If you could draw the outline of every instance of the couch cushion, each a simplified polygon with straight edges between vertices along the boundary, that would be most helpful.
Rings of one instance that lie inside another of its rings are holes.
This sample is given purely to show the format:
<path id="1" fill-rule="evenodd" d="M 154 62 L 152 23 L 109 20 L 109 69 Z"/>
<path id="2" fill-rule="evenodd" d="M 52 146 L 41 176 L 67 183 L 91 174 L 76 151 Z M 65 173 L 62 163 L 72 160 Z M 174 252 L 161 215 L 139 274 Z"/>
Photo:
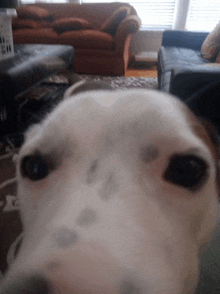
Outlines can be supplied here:
<path id="1" fill-rule="evenodd" d="M 201 56 L 201 52 L 199 51 L 194 50 L 186 48 L 176 47 L 166 47 L 162 46 L 159 53 L 160 57 L 160 64 L 162 73 L 166 71 L 170 71 L 172 69 L 178 67 L 186 67 L 196 65 L 200 65 L 206 63 L 208 63 L 208 60 L 207 60 Z"/>
<path id="2" fill-rule="evenodd" d="M 51 28 L 42 28 L 38 29 L 22 29 L 13 31 L 13 37 L 14 43 L 21 44 L 29 43 L 32 44 L 36 43 L 41 44 L 59 44 L 58 41 L 58 34 Z"/>
<path id="3" fill-rule="evenodd" d="M 75 17 L 82 18 L 86 20 L 91 24 L 93 29 L 99 30 L 106 20 L 120 7 L 125 5 L 131 7 L 131 14 L 137 14 L 136 10 L 130 5 L 126 3 L 119 2 L 103 3 L 84 3 L 80 4 L 74 3 L 49 3 L 44 1 L 39 1 L 36 3 L 30 5 L 36 6 L 47 9 L 53 16 L 54 20 L 64 18 Z M 74 2 L 73 0 L 69 2 Z"/>
<path id="4" fill-rule="evenodd" d="M 96 48 L 100 49 L 111 50 L 113 47 L 113 39 L 111 35 L 103 32 L 92 30 L 84 30 L 80 31 L 69 31 L 65 32 L 60 35 L 59 36 L 59 44 L 62 44 L 71 45 L 78 49 L 96 49 Z"/>
<path id="5" fill-rule="evenodd" d="M 107 19 L 105 23 L 101 26 L 101 31 L 111 34 L 113 36 L 115 35 L 118 27 L 122 20 L 128 16 L 131 12 L 131 8 L 128 6 L 123 6 L 119 8 L 112 14 L 112 16 Z"/>
<path id="6" fill-rule="evenodd" d="M 15 29 L 19 29 L 28 28 L 33 29 L 45 27 L 49 26 L 49 22 L 45 21 L 38 21 L 30 19 L 22 19 L 16 18 L 12 20 L 12 28 Z"/>
<path id="7" fill-rule="evenodd" d="M 216 58 L 217 55 L 220 50 L 220 22 L 219 22 L 214 29 L 206 38 L 202 45 L 201 49 L 201 53 L 203 57 L 208 59 L 212 59 Z"/>
<path id="8" fill-rule="evenodd" d="M 88 21 L 81 18 L 63 18 L 58 20 L 57 20 L 52 23 L 51 26 L 57 33 L 62 33 L 66 31 L 79 30 L 86 29 L 90 29 L 91 27 Z"/>
<path id="9" fill-rule="evenodd" d="M 19 18 L 23 18 L 38 19 L 46 19 L 50 17 L 50 14 L 46 9 L 38 7 L 32 6 L 24 6 L 26 7 L 21 7 L 17 8 L 17 14 Z"/>

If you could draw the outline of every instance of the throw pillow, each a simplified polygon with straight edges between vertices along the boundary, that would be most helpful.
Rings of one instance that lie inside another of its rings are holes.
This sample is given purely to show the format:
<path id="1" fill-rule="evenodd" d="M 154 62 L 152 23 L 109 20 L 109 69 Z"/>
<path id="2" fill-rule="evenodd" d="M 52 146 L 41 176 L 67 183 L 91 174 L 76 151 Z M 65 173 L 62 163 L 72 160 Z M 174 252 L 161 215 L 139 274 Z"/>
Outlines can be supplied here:
<path id="1" fill-rule="evenodd" d="M 88 21 L 80 18 L 63 18 L 58 20 L 57 20 L 52 23 L 51 26 L 56 32 L 60 34 L 66 31 L 81 30 L 86 29 L 90 29 L 91 27 Z"/>
<path id="2" fill-rule="evenodd" d="M 13 30 L 18 29 L 28 28 L 33 29 L 44 27 L 45 27 L 49 26 L 49 22 L 45 21 L 39 21 L 28 19 L 20 19 L 16 18 L 12 20 L 12 26 Z"/>
<path id="3" fill-rule="evenodd" d="M 107 19 L 105 23 L 102 25 L 101 30 L 102 31 L 110 34 L 113 36 L 115 35 L 118 27 L 122 20 L 126 17 L 130 15 L 131 11 L 131 7 L 127 6 L 122 6 L 116 10 L 112 15 L 111 17 Z"/>
<path id="4" fill-rule="evenodd" d="M 220 50 L 220 22 L 219 22 L 214 29 L 206 38 L 202 45 L 201 49 L 201 53 L 204 58 L 208 59 L 212 59 L 216 58 L 217 55 Z"/>
<path id="5" fill-rule="evenodd" d="M 51 16 L 49 12 L 46 9 L 38 7 L 32 6 L 24 6 L 26 7 L 21 7 L 17 8 L 17 12 L 18 18 L 32 19 L 37 20 L 44 19 L 49 20 L 49 19 Z"/>

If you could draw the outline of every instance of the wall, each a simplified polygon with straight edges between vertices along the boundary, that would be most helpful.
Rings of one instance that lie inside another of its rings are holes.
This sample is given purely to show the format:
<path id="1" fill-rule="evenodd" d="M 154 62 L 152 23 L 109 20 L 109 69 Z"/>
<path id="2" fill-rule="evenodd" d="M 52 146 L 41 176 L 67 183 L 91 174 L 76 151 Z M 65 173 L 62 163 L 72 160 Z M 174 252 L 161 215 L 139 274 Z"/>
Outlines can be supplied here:
<path id="1" fill-rule="evenodd" d="M 147 31 L 141 30 L 131 37 L 132 38 L 130 46 L 131 54 L 134 55 L 144 51 L 154 51 L 158 52 L 162 42 L 162 36 L 163 32 L 159 31 Z"/>

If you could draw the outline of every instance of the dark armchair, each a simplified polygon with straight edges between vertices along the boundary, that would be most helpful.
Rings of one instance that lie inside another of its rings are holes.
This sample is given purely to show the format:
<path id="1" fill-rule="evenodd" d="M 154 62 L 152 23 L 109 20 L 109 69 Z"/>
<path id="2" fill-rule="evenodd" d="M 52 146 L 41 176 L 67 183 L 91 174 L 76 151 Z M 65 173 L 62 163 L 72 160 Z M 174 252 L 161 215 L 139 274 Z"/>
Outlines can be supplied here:
<path id="1" fill-rule="evenodd" d="M 194 94 L 204 86 L 213 83 L 220 83 L 220 66 L 211 66 L 211 63 L 214 63 L 214 60 L 208 60 L 202 57 L 200 50 L 203 43 L 208 33 L 204 32 L 178 31 L 165 31 L 163 34 L 162 45 L 158 54 L 158 78 L 159 88 L 163 91 L 171 93 L 179 97 L 183 100 Z"/>

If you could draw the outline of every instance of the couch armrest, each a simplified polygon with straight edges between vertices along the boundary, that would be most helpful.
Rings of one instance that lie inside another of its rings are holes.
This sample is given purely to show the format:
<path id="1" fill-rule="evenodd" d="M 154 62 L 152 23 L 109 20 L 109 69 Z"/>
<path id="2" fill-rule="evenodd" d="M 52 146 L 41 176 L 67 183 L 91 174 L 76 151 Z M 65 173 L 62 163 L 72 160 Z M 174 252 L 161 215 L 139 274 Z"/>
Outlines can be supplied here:
<path id="1" fill-rule="evenodd" d="M 195 66 L 187 68 L 178 68 L 172 69 L 171 74 L 170 84 L 170 88 L 169 92 L 174 95 L 182 99 L 180 100 L 185 100 L 201 89 L 205 85 L 207 85 L 213 83 L 220 83 L 220 66 L 218 67 L 213 67 L 206 65 L 197 65 L 199 66 Z"/>
<path id="2" fill-rule="evenodd" d="M 117 51 L 123 53 L 127 42 L 131 39 L 127 38 L 132 34 L 136 33 L 140 28 L 141 26 L 141 22 L 140 18 L 136 15 L 129 15 L 131 16 L 127 16 L 119 25 L 114 38 L 115 44 L 115 51 Z"/>
<path id="3" fill-rule="evenodd" d="M 182 47 L 196 50 L 200 50 L 203 43 L 205 39 L 208 34 L 207 32 L 201 32 L 183 31 L 168 30 L 163 32 L 162 45 L 163 46 Z"/>

